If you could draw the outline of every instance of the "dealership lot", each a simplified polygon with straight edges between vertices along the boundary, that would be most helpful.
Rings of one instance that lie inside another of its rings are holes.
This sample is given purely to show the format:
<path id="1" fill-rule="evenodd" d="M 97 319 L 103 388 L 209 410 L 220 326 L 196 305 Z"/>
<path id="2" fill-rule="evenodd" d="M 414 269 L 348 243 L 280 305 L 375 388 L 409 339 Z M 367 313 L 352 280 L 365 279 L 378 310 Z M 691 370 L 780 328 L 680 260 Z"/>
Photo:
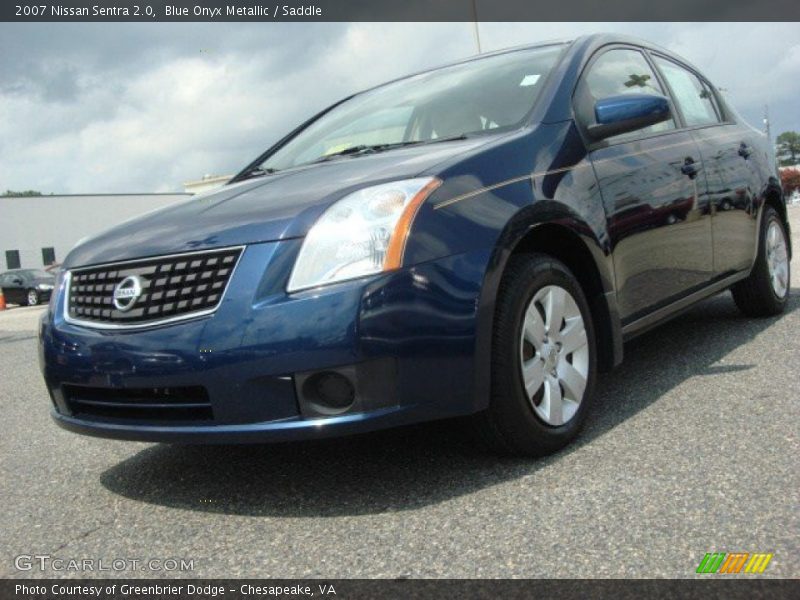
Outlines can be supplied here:
<path id="1" fill-rule="evenodd" d="M 148 568 L 121 571 L 124 576 L 265 577 L 690 577 L 706 552 L 774 552 L 765 576 L 800 576 L 800 470 L 798 466 L 798 368 L 800 364 L 800 268 L 795 260 L 790 308 L 782 318 L 749 320 L 740 316 L 728 294 L 709 300 L 671 323 L 627 344 L 624 366 L 600 379 L 597 405 L 580 440 L 563 452 L 543 460 L 497 459 L 474 448 L 456 423 L 435 424 L 340 440 L 272 446 L 175 446 L 109 441 L 78 436 L 58 429 L 48 418 L 49 403 L 37 366 L 36 323 L 43 308 L 13 308 L 0 314 L 0 499 L 0 577 L 82 576 L 78 571 L 39 571 L 36 561 L 24 560 L 15 568 L 15 556 L 42 555 L 65 559 L 122 560 L 158 561 Z M 165 560 L 192 561 L 193 571 L 165 571 Z M 800 208 L 791 208 L 795 248 L 800 247 Z"/>

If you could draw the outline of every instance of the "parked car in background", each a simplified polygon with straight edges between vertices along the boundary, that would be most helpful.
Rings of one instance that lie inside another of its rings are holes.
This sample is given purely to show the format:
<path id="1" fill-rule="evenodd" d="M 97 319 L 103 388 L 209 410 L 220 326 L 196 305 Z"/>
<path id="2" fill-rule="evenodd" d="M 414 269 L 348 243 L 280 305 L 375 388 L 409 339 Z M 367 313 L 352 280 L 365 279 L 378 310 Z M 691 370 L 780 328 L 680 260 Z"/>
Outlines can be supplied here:
<path id="1" fill-rule="evenodd" d="M 603 35 L 494 53 L 401 79 L 353 96 L 322 112 L 270 148 L 219 190 L 124 224 L 77 246 L 64 261 L 58 293 L 41 326 L 41 361 L 56 423 L 75 432 L 122 439 L 183 442 L 259 442 L 340 435 L 432 419 L 470 415 L 480 435 L 500 452 L 534 456 L 554 452 L 575 437 L 589 413 L 596 374 L 622 362 L 624 342 L 661 323 L 701 300 L 729 288 L 743 313 L 756 317 L 780 314 L 788 302 L 790 245 L 785 201 L 766 136 L 745 123 L 700 71 L 669 51 L 634 39 Z"/>
<path id="2" fill-rule="evenodd" d="M 43 270 L 35 269 L 14 269 L 0 274 L 0 283 L 6 302 L 23 305 L 32 306 L 48 301 L 54 288 L 56 279 L 53 275 Z"/>

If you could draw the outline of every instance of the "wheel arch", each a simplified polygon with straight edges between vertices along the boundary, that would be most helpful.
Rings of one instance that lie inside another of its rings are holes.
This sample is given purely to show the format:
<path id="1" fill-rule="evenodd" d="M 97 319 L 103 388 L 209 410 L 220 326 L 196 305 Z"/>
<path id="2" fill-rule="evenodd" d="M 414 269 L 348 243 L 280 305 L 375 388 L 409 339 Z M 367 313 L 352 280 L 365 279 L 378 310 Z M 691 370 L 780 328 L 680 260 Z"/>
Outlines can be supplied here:
<path id="1" fill-rule="evenodd" d="M 564 263 L 577 278 L 589 303 L 598 343 L 598 367 L 600 371 L 608 371 L 621 362 L 623 355 L 622 330 L 617 306 L 612 262 L 608 250 L 602 241 L 603 235 L 598 236 L 587 224 L 563 205 L 553 202 L 541 201 L 519 212 L 504 229 L 495 248 L 486 274 L 479 304 L 476 344 L 475 372 L 476 376 L 476 411 L 485 408 L 488 401 L 491 382 L 491 343 L 494 330 L 495 307 L 500 284 L 510 258 L 521 253 L 538 252 L 550 255 Z"/>

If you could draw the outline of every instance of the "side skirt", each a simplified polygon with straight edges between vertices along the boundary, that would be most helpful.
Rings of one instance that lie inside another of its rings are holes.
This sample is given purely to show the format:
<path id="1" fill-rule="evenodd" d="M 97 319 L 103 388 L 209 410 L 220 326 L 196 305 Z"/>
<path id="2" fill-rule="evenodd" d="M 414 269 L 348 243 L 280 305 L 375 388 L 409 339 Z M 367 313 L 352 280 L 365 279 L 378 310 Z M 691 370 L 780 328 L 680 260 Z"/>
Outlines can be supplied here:
<path id="1" fill-rule="evenodd" d="M 623 326 L 622 331 L 624 341 L 627 341 L 659 325 L 685 311 L 700 301 L 723 291 L 739 281 L 749 276 L 749 271 L 742 271 L 725 277 L 668 304 Z"/>

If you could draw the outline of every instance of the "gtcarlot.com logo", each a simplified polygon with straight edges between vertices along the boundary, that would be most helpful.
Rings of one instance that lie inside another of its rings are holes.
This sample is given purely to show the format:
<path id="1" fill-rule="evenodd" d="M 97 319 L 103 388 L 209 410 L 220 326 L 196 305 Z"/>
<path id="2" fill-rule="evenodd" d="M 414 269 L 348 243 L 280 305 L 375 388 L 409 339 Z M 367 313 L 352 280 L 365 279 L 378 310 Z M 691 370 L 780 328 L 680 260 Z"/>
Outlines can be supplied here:
<path id="1" fill-rule="evenodd" d="M 146 559 L 138 558 L 67 558 L 57 557 L 47 554 L 23 554 L 15 557 L 14 565 L 17 570 L 24 571 L 89 572 L 153 571 L 157 572 L 194 571 L 194 559 L 176 558 L 150 558 Z"/>

